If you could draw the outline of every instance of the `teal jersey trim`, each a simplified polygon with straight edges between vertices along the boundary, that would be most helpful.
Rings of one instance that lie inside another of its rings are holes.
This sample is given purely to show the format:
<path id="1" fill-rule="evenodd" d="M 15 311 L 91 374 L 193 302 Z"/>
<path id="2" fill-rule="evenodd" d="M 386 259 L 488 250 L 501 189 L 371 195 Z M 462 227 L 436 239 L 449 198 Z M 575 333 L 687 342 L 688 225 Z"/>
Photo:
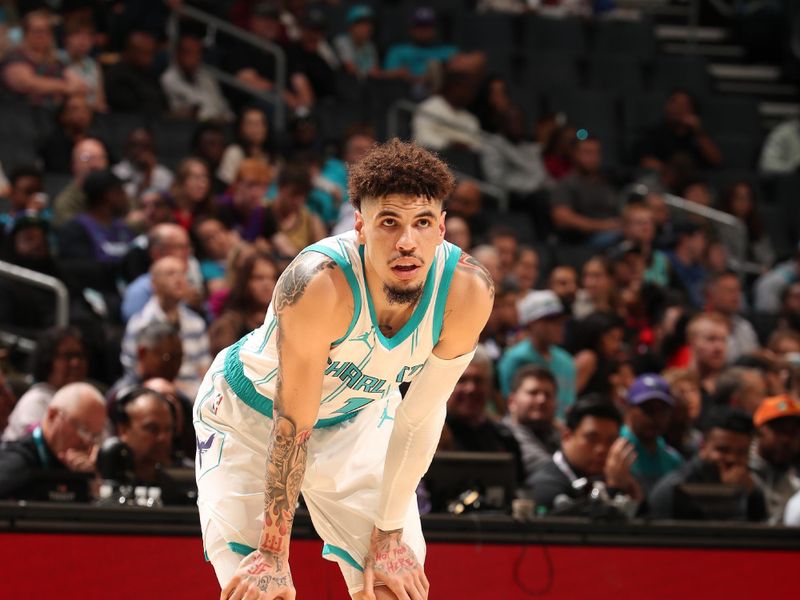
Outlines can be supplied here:
<path id="1" fill-rule="evenodd" d="M 442 331 L 444 313 L 449 290 L 455 270 L 460 259 L 462 252 L 460 248 L 446 241 L 444 241 L 446 255 L 445 264 L 438 288 L 434 309 L 433 325 L 432 330 L 432 340 L 434 348 L 437 345 Z"/>
<path id="2" fill-rule="evenodd" d="M 345 550 L 339 547 L 325 543 L 322 550 L 322 557 L 332 555 L 342 559 L 349 565 L 361 572 L 363 572 L 363 567 Z"/>
<path id="3" fill-rule="evenodd" d="M 364 256 L 364 245 L 359 245 L 359 254 L 361 258 L 365 289 L 371 321 L 375 328 L 376 336 L 383 346 L 387 349 L 392 350 L 406 340 L 413 331 L 418 327 L 426 312 L 433 292 L 435 280 L 435 274 L 437 266 L 437 258 L 435 257 L 427 276 L 421 298 L 412 316 L 398 332 L 390 338 L 386 338 L 382 333 L 377 325 L 378 321 L 376 317 L 373 303 L 366 280 L 366 274 Z"/>
<path id="4" fill-rule="evenodd" d="M 335 261 L 342 270 L 350 286 L 354 301 L 354 306 L 353 317 L 346 333 L 340 338 L 332 343 L 331 346 L 336 346 L 343 342 L 351 333 L 357 322 L 361 311 L 362 303 L 359 285 L 351 264 L 346 258 L 330 248 L 321 244 L 314 244 L 301 251 L 304 253 L 312 251 L 320 253 Z"/>
<path id="5" fill-rule="evenodd" d="M 261 414 L 271 419 L 273 415 L 274 400 L 258 392 L 251 380 L 244 374 L 244 365 L 239 357 L 239 353 L 243 344 L 247 339 L 246 335 L 236 343 L 228 348 L 224 361 L 224 377 L 231 389 L 241 401 Z M 313 427 L 317 429 L 333 426 L 353 418 L 361 411 L 355 411 L 343 415 L 331 418 L 318 420 Z"/>
<path id="6" fill-rule="evenodd" d="M 228 547 L 234 552 L 243 556 L 247 556 L 256 550 L 256 549 L 240 543 L 234 542 L 227 542 Z"/>
<path id="7" fill-rule="evenodd" d="M 210 559 L 208 554 L 206 550 L 204 548 L 203 550 L 203 554 L 205 562 L 210 562 Z"/>

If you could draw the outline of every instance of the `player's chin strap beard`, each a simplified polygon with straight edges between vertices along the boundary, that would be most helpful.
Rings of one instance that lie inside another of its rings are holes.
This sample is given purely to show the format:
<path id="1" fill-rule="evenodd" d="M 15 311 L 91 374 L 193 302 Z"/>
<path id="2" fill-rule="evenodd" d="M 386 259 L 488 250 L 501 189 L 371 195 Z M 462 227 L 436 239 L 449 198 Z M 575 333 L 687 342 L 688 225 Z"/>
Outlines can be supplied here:
<path id="1" fill-rule="evenodd" d="M 397 288 L 384 284 L 383 289 L 385 296 L 390 304 L 415 305 L 419 300 L 422 294 L 423 286 L 419 285 L 413 288 Z"/>

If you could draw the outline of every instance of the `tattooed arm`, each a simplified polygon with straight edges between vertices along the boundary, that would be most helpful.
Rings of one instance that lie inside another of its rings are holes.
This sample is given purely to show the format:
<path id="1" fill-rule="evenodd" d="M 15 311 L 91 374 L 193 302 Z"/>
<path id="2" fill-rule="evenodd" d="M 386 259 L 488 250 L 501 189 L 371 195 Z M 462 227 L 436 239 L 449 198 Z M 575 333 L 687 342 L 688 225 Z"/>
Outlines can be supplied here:
<path id="1" fill-rule="evenodd" d="M 365 563 L 364 576 L 365 580 L 364 599 L 374 600 L 374 582 L 381 581 L 399 598 L 427 599 L 429 585 L 417 556 L 403 540 L 403 527 L 419 481 L 429 466 L 441 434 L 446 412 L 446 403 L 455 385 L 472 358 L 480 332 L 488 319 L 493 304 L 494 286 L 488 273 L 474 258 L 464 254 L 458 264 L 448 295 L 442 333 L 433 353 L 413 381 L 396 413 L 385 465 L 378 514 Z"/>
<path id="2" fill-rule="evenodd" d="M 269 439 L 264 494 L 264 522 L 258 549 L 243 559 L 234 577 L 222 592 L 221 599 L 246 597 L 261 600 L 283 599 L 290 600 L 295 597 L 288 563 L 290 537 L 295 510 L 305 472 L 308 442 L 319 409 L 323 374 L 331 343 L 345 332 L 352 316 L 353 304 L 351 291 L 342 273 L 333 261 L 317 253 L 307 253 L 296 258 L 279 278 L 273 297 L 272 306 L 278 322 L 277 341 L 279 368 L 273 412 L 273 428 Z"/>

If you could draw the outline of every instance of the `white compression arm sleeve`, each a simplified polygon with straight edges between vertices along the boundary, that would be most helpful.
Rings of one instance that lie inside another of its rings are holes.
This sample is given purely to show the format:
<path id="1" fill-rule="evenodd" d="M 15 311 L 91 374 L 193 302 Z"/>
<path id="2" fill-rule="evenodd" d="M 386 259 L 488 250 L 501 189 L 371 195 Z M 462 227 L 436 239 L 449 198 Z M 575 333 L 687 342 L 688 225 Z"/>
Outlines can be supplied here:
<path id="1" fill-rule="evenodd" d="M 402 528 L 406 520 L 409 505 L 421 478 L 428 469 L 439 441 L 446 415 L 446 403 L 460 377 L 474 356 L 475 350 L 469 353 L 449 360 L 439 358 L 432 354 L 410 386 L 396 413 L 386 458 L 377 519 L 375 525 L 384 532 Z"/>

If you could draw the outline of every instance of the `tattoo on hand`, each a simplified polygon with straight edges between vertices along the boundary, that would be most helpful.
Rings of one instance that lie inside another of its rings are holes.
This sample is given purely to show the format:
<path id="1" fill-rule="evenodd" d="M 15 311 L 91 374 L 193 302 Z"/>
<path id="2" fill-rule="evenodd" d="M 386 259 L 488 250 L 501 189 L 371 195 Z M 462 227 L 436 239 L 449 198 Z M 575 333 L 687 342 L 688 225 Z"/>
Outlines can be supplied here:
<path id="1" fill-rule="evenodd" d="M 456 267 L 458 269 L 470 273 L 477 274 L 486 285 L 491 297 L 494 298 L 495 292 L 495 286 L 492 277 L 486 268 L 478 261 L 471 256 L 463 252 L 462 253 Z"/>
<path id="2" fill-rule="evenodd" d="M 284 308 L 296 304 L 302 297 L 308 284 L 319 271 L 336 268 L 336 263 L 330 259 L 324 258 L 320 260 L 311 258 L 311 254 L 304 254 L 297 257 L 286 269 L 280 277 L 276 286 L 274 311 L 278 316 Z"/>

